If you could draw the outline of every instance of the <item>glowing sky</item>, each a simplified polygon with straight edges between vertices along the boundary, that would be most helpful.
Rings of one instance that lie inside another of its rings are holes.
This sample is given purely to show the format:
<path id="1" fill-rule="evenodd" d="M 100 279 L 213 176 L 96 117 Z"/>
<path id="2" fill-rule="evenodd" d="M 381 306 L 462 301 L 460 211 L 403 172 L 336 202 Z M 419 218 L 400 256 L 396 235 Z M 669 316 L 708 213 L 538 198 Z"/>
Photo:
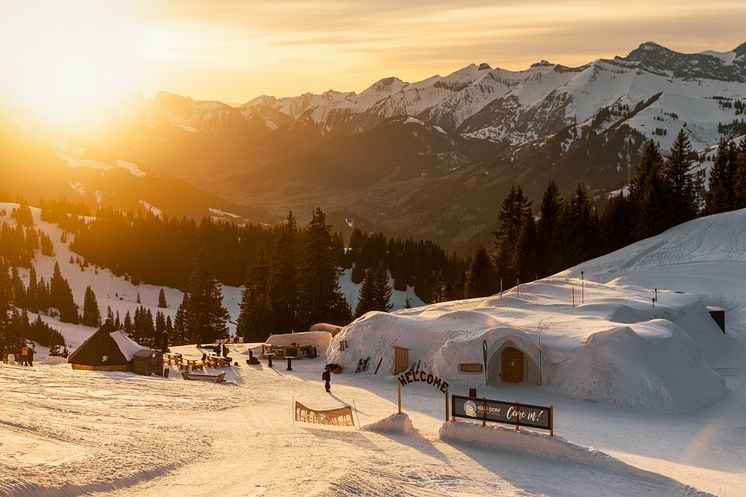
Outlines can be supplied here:
<path id="1" fill-rule="evenodd" d="M 625 55 L 644 41 L 652 40 L 679 51 L 729 50 L 746 41 L 746 1 L 633 0 L 608 2 L 579 0 L 480 1 L 394 0 L 128 0 L 53 0 L 42 2 L 27 0 L 0 0 L 0 92 L 7 94 L 46 95 L 49 100 L 61 100 L 73 92 L 78 99 L 95 92 L 101 99 L 116 92 L 135 91 L 150 95 L 161 90 L 199 98 L 241 103 L 261 94 L 283 96 L 329 89 L 360 91 L 379 78 L 394 75 L 411 82 L 437 73 L 445 74 L 473 62 L 520 70 L 541 59 L 574 66 L 602 57 Z"/>

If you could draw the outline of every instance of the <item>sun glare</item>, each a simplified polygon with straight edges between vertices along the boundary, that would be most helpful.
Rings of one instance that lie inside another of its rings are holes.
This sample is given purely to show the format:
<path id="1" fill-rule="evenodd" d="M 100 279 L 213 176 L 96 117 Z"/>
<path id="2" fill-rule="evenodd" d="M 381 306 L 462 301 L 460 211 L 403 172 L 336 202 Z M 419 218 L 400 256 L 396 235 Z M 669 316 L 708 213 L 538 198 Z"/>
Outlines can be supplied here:
<path id="1" fill-rule="evenodd" d="M 2 54 L 0 58 L 0 95 L 40 116 L 64 124 L 79 124 L 103 115 L 122 96 L 131 92 L 136 85 L 141 54 L 139 38 L 140 28 L 134 10 L 112 2 L 69 1 L 65 2 L 38 2 L 16 3 L 13 8 L 5 8 L 0 23 L 0 38 Z"/>

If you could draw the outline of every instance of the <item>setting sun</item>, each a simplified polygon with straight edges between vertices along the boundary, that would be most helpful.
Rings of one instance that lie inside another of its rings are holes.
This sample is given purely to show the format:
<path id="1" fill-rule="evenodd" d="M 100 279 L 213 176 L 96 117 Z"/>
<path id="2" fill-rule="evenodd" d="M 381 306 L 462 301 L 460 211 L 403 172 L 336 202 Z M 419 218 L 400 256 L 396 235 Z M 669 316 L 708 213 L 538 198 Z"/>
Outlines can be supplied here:
<path id="1" fill-rule="evenodd" d="M 5 94 L 7 98 L 40 116 L 62 123 L 80 123 L 96 117 L 120 96 L 134 91 L 138 84 L 140 57 L 139 28 L 134 10 L 121 8 L 109 3 L 78 1 L 70 2 L 27 3 L 5 12 L 0 36 L 5 52 L 0 63 L 0 94 Z"/>

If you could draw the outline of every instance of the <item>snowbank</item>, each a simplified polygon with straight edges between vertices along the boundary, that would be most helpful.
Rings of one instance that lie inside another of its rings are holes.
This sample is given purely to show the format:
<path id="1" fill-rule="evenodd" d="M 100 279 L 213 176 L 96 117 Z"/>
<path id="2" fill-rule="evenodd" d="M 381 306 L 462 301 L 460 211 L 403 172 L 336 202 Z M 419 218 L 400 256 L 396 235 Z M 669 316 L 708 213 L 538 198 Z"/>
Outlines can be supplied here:
<path id="1" fill-rule="evenodd" d="M 272 335 L 267 338 L 266 343 L 278 346 L 282 346 L 294 344 L 316 346 L 318 353 L 323 353 L 327 348 L 332 338 L 331 332 L 323 331 L 310 331 L 284 334 L 278 334 Z"/>
<path id="2" fill-rule="evenodd" d="M 681 495 L 705 497 L 711 495 L 682 484 L 660 474 L 648 471 L 629 465 L 618 459 L 595 449 L 574 444 L 561 437 L 523 431 L 517 431 L 499 426 L 487 426 L 466 422 L 444 422 L 439 431 L 439 435 L 442 440 L 460 443 L 478 444 L 483 447 L 494 449 L 508 449 L 546 457 L 557 458 L 564 461 L 588 466 L 657 483 L 672 484 L 681 487 Z"/>
<path id="3" fill-rule="evenodd" d="M 59 356 L 48 356 L 43 360 L 39 363 L 41 364 L 49 366 L 58 365 L 66 365 L 67 363 L 67 359 L 63 357 Z"/>
<path id="4" fill-rule="evenodd" d="M 382 433 L 415 433 L 416 431 L 409 416 L 405 413 L 394 414 L 373 423 L 363 426 L 361 430 L 366 431 Z"/>

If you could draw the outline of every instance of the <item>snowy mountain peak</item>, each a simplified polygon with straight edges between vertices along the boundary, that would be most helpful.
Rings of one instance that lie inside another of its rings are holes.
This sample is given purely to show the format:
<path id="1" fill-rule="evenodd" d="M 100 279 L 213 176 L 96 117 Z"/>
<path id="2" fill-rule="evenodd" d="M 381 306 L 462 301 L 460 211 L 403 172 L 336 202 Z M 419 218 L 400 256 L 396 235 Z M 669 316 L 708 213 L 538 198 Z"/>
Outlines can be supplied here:
<path id="1" fill-rule="evenodd" d="M 487 63 L 480 63 L 478 67 L 479 72 L 480 71 L 485 70 L 490 70 L 492 69 L 490 65 Z"/>
<path id="2" fill-rule="evenodd" d="M 531 65 L 532 68 L 541 67 L 553 66 L 554 64 L 546 60 L 542 59 L 542 60 L 532 64 Z"/>

